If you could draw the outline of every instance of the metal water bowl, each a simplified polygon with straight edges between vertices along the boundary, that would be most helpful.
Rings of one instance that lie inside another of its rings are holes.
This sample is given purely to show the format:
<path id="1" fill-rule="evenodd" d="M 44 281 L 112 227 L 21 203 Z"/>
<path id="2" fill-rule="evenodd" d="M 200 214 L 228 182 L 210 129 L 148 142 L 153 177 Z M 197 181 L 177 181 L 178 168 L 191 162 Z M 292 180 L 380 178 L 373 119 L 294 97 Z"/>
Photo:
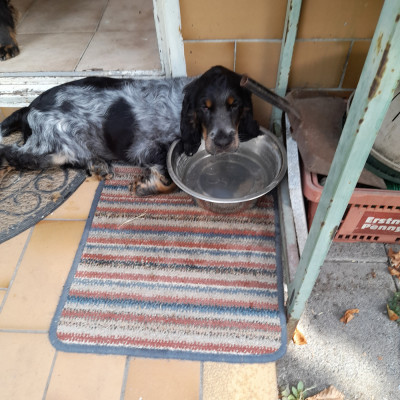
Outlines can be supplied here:
<path id="1" fill-rule="evenodd" d="M 198 205 L 210 211 L 218 213 L 232 213 L 241 211 L 252 207 L 260 197 L 269 192 L 279 184 L 283 177 L 287 168 L 286 151 L 278 138 L 262 127 L 263 134 L 249 141 L 241 143 L 238 150 L 233 153 L 224 153 L 213 155 L 207 153 L 203 142 L 197 153 L 190 157 L 186 156 L 179 145 L 179 140 L 175 141 L 169 149 L 167 160 L 168 171 L 172 179 L 179 188 L 193 197 Z"/>

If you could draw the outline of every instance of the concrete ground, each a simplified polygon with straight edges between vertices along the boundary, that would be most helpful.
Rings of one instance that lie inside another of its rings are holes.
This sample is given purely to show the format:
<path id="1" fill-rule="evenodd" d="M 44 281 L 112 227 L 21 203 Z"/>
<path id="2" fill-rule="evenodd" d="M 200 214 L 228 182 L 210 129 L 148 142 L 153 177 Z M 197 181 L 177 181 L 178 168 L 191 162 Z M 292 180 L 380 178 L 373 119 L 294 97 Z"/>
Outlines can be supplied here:
<path id="1" fill-rule="evenodd" d="M 400 399 L 400 325 L 389 320 L 386 309 L 386 303 L 391 294 L 400 288 L 400 281 L 389 274 L 387 252 L 390 246 L 395 251 L 400 251 L 400 245 L 387 245 L 376 243 L 334 243 L 323 266 L 298 327 L 305 336 L 308 344 L 301 346 L 290 343 L 286 355 L 277 364 L 278 382 L 279 386 L 296 385 L 299 380 L 303 381 L 306 387 L 315 387 L 306 395 L 312 395 L 332 385 L 345 395 L 345 400 L 391 400 Z M 359 313 L 349 322 L 345 324 L 339 321 L 346 309 L 359 308 Z"/>

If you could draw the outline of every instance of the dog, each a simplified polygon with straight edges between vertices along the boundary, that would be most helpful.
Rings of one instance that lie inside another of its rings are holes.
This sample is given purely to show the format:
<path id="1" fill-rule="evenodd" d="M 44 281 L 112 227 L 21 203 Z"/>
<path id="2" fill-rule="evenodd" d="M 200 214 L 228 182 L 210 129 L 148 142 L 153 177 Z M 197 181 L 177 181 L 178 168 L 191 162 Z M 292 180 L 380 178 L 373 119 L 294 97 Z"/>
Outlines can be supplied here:
<path id="1" fill-rule="evenodd" d="M 16 31 L 15 31 L 17 20 L 17 12 L 15 8 L 11 5 L 9 0 L 0 0 L 0 61 L 4 61 L 18 55 L 20 51 L 18 45 L 16 38 Z"/>
<path id="2" fill-rule="evenodd" d="M 139 196 L 166 193 L 176 188 L 167 172 L 166 160 L 168 150 L 173 141 L 180 139 L 181 150 L 189 157 L 196 152 L 204 139 L 206 151 L 212 154 L 237 151 L 240 142 L 256 137 L 261 133 L 259 125 L 253 118 L 251 93 L 240 85 L 241 75 L 216 65 L 197 78 L 123 79 L 104 77 L 90 77 L 66 83 L 48 90 L 35 99 L 29 106 L 19 109 L 3 121 L 0 126 L 0 166 L 9 166 L 19 169 L 42 169 L 54 166 L 69 166 L 86 169 L 89 174 L 95 173 L 104 178 L 112 176 L 112 162 L 116 160 L 143 167 L 145 172 L 141 180 L 134 183 L 134 192 Z M 18 131 L 23 133 L 24 144 L 20 146 L 1 144 L 1 138 Z"/>

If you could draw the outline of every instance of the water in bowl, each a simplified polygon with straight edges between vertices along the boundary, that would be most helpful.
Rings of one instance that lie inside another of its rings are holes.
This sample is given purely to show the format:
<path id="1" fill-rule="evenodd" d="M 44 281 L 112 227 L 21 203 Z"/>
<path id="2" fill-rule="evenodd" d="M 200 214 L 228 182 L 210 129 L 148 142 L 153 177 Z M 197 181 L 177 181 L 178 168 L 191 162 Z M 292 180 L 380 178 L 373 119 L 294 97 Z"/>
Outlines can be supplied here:
<path id="1" fill-rule="evenodd" d="M 192 161 L 182 176 L 182 180 L 185 185 L 192 190 L 200 194 L 216 199 L 236 199 L 245 197 L 258 192 L 267 186 L 274 178 L 276 172 L 274 168 L 266 168 L 264 160 L 254 154 L 248 154 L 245 152 L 225 153 L 214 156 L 210 155 L 205 150 L 196 155 L 196 159 Z"/>

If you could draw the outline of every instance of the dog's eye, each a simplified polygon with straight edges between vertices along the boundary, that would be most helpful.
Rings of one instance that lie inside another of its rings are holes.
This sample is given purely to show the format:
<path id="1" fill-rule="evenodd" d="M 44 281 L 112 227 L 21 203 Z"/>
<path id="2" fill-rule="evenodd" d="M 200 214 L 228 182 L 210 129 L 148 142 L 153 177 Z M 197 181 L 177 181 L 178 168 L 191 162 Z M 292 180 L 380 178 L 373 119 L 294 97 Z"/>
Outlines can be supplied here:
<path id="1" fill-rule="evenodd" d="M 237 101 L 232 97 L 228 97 L 227 102 L 227 107 L 231 109 L 237 108 L 239 105 Z"/>
<path id="2" fill-rule="evenodd" d="M 205 111 L 209 111 L 212 107 L 212 101 L 209 99 L 207 99 L 203 105 L 202 108 Z"/>

